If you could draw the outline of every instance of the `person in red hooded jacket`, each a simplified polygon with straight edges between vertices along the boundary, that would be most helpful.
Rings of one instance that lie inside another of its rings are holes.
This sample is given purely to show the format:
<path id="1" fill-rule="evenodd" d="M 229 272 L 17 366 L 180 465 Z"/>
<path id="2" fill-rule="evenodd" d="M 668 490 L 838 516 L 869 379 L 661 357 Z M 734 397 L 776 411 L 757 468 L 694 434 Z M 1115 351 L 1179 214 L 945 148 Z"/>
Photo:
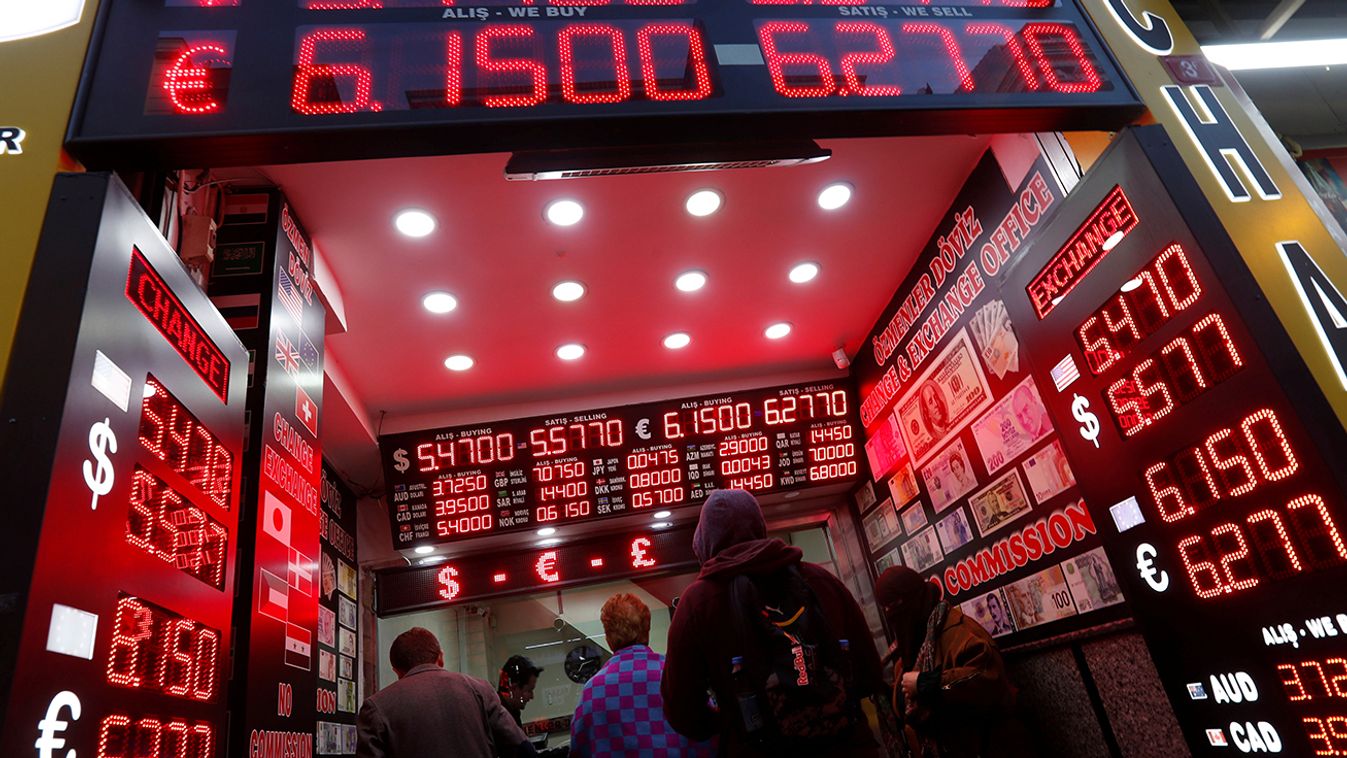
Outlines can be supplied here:
<path id="1" fill-rule="evenodd" d="M 826 619 L 833 637 L 848 640 L 852 681 L 849 693 L 855 701 L 882 691 L 880 661 L 862 611 L 844 585 L 824 568 L 802 561 L 802 551 L 777 539 L 768 539 L 761 507 L 751 494 L 742 490 L 720 490 L 713 493 L 702 508 L 692 544 L 702 567 L 698 576 L 681 597 L 670 628 L 661 690 L 666 718 L 676 731 L 695 741 L 719 735 L 722 756 L 780 756 L 790 751 L 778 744 L 769 748 L 751 742 L 739 717 L 731 660 L 756 647 L 754 640 L 744 640 L 744 625 L 736 623 L 736 614 L 744 614 L 731 597 L 731 582 L 743 574 L 757 581 L 771 581 L 795 569 L 813 594 L 819 615 Z M 879 756 L 879 749 L 864 718 L 856 717 L 846 731 L 822 749 L 812 742 L 807 750 L 810 756 Z M 709 702 L 708 691 L 714 695 L 718 709 Z"/>

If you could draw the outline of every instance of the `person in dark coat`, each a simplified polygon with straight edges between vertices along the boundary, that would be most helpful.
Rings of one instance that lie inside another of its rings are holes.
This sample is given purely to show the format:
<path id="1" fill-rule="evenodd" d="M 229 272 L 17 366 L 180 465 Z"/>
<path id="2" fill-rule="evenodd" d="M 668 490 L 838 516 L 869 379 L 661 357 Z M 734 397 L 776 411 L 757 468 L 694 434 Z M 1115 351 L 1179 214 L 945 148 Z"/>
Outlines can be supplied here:
<path id="1" fill-rule="evenodd" d="M 511 758 L 536 755 L 536 750 L 502 706 L 498 696 L 487 682 L 443 669 L 443 652 L 434 633 L 417 626 L 397 636 L 390 649 L 390 662 L 399 679 L 364 701 L 357 718 L 357 758 Z"/>
<path id="2" fill-rule="evenodd" d="M 762 510 L 753 495 L 743 490 L 715 491 L 702 508 L 692 547 L 702 566 L 698 577 L 682 595 L 671 623 L 661 690 L 666 718 L 676 731 L 696 741 L 719 735 L 722 756 L 765 756 L 770 754 L 749 743 L 739 715 L 732 677 L 731 657 L 742 655 L 748 644 L 739 638 L 733 614 L 742 612 L 731 602 L 730 581 L 737 576 L 767 577 L 795 565 L 816 599 L 822 616 L 831 624 L 834 637 L 848 640 L 853 672 L 852 694 L 858 699 L 883 690 L 879 659 L 861 609 L 842 583 L 822 567 L 802 561 L 802 551 L 777 539 L 768 539 Z M 878 756 L 878 747 L 865 721 L 858 718 L 833 749 L 813 752 L 814 756 Z M 718 709 L 708 701 L 708 691 L 714 695 Z"/>
<path id="3" fill-rule="evenodd" d="M 908 567 L 893 566 L 880 575 L 875 594 L 896 638 L 886 660 L 894 663 L 893 709 L 905 719 L 912 754 L 921 758 L 1016 758 L 1033 755 L 1021 724 L 1014 716 L 1015 690 L 1007 676 L 1001 655 L 988 632 L 976 621 L 941 599 L 941 588 Z"/>

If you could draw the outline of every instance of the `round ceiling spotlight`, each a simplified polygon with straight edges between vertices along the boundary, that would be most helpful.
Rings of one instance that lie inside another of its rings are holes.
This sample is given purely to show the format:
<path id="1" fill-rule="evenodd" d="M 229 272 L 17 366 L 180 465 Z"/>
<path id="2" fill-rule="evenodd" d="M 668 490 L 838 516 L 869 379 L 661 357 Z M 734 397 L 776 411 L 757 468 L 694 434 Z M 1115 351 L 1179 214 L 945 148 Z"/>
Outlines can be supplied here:
<path id="1" fill-rule="evenodd" d="M 586 289 L 584 285 L 577 281 L 562 281 L 555 285 L 551 293 L 555 299 L 562 302 L 573 302 L 578 300 L 586 294 Z"/>
<path id="2" fill-rule="evenodd" d="M 791 282 L 798 284 L 806 283 L 816 278 L 820 270 L 819 264 L 812 262 L 802 262 L 791 269 L 788 276 Z"/>
<path id="3" fill-rule="evenodd" d="M 847 204 L 852 197 L 852 186 L 844 182 L 839 182 L 824 188 L 818 196 L 818 205 L 825 210 L 836 210 Z"/>
<path id="4" fill-rule="evenodd" d="M 415 548 L 414 552 L 419 555 L 427 555 L 435 551 L 435 547 L 431 546 L 420 546 Z"/>
<path id="5" fill-rule="evenodd" d="M 723 203 L 723 197 L 719 192 L 709 189 L 702 189 L 689 196 L 685 204 L 687 212 L 696 217 L 703 217 L 711 215 L 720 209 Z"/>
<path id="6" fill-rule="evenodd" d="M 552 202 L 546 207 L 545 215 L 548 220 L 555 225 L 564 227 L 575 225 L 583 218 L 584 210 L 582 206 L 574 200 L 565 199 Z"/>
<path id="7" fill-rule="evenodd" d="M 768 339 L 778 340 L 787 336 L 792 331 L 792 325 L 787 322 L 778 322 L 767 327 L 764 333 Z"/>
<path id="8" fill-rule="evenodd" d="M 408 209 L 398 213 L 395 219 L 395 226 L 399 232 L 406 236 L 414 238 L 422 238 L 431 234 L 436 228 L 436 220 L 432 215 L 425 211 L 417 209 Z"/>
<path id="9" fill-rule="evenodd" d="M 666 336 L 663 341 L 663 345 L 667 348 L 673 350 L 681 349 L 689 345 L 691 340 L 689 334 L 678 332 Z"/>
<path id="10" fill-rule="evenodd" d="M 445 314 L 454 310 L 458 304 L 456 298 L 447 292 L 440 291 L 436 291 L 427 294 L 423 298 L 423 307 L 428 311 L 435 314 Z"/>
<path id="11" fill-rule="evenodd" d="M 669 518 L 672 514 L 672 512 L 668 510 L 662 510 L 653 514 L 653 518 L 660 520 Z"/>
<path id="12" fill-rule="evenodd" d="M 557 357 L 563 360 L 572 361 L 579 359 L 584 355 L 586 350 L 583 345 L 576 343 L 568 343 L 558 347 L 556 351 Z"/>
<path id="13" fill-rule="evenodd" d="M 445 361 L 445 367 L 453 371 L 460 372 L 465 371 L 473 367 L 475 361 L 469 356 L 460 354 L 456 354 L 448 357 Z"/>
<path id="14" fill-rule="evenodd" d="M 699 290 L 705 286 L 707 282 L 707 276 L 703 271 L 693 270 L 681 274 L 676 278 L 675 285 L 678 290 L 685 292 L 693 292 Z"/>
<path id="15" fill-rule="evenodd" d="M 657 522 L 652 524 L 652 527 L 656 529 L 664 529 L 672 526 L 671 522 L 664 521 L 662 522 Z"/>
<path id="16" fill-rule="evenodd" d="M 544 527 L 537 530 L 537 535 L 541 537 L 549 537 L 553 535 L 557 532 L 557 529 L 553 527 Z"/>
<path id="17" fill-rule="evenodd" d="M 541 540 L 536 544 L 540 547 L 548 547 L 560 544 L 561 540 L 558 538 L 550 538 Z"/>

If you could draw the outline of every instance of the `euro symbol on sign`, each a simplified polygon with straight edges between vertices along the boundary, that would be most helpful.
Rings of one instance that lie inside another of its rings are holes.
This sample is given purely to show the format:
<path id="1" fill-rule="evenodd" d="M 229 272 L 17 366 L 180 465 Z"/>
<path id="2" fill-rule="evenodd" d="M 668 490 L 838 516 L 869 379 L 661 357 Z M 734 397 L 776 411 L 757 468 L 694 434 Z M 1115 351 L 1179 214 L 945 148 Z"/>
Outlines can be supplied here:
<path id="1" fill-rule="evenodd" d="M 643 440 L 649 440 L 652 436 L 649 430 L 650 420 L 647 418 L 641 418 L 635 426 L 635 432 L 638 437 Z"/>
<path id="2" fill-rule="evenodd" d="M 1075 394 L 1071 406 L 1073 417 L 1082 424 L 1079 433 L 1086 441 L 1091 442 L 1097 449 L 1099 446 L 1098 438 L 1100 431 L 1100 424 L 1097 415 L 1089 411 L 1090 402 L 1079 394 Z"/>
<path id="3" fill-rule="evenodd" d="M 1166 572 L 1155 567 L 1154 560 L 1157 556 L 1157 550 L 1150 543 L 1141 543 L 1136 550 L 1137 562 L 1136 566 L 1142 579 L 1156 592 L 1163 592 L 1169 587 L 1169 578 Z"/>
<path id="4" fill-rule="evenodd" d="M 110 419 L 106 418 L 102 421 L 93 423 L 89 433 L 89 446 L 96 464 L 90 460 L 85 460 L 83 464 L 83 472 L 86 483 L 92 493 L 91 509 L 96 511 L 99 498 L 109 493 L 113 485 L 115 477 L 113 468 L 108 455 L 117 452 L 117 443 L 115 435 L 110 426 Z"/>
<path id="5" fill-rule="evenodd" d="M 44 718 L 38 722 L 39 737 L 34 744 L 40 758 L 55 758 L 54 750 L 65 747 L 66 739 L 55 735 L 65 731 L 70 723 L 60 718 L 62 708 L 69 708 L 71 721 L 79 720 L 81 713 L 81 704 L 79 698 L 71 691 L 61 691 L 56 694 L 50 702 Z M 70 750 L 65 754 L 65 758 L 75 758 L 75 750 Z"/>
<path id="6" fill-rule="evenodd" d="M 392 456 L 395 462 L 393 467 L 400 473 L 404 473 L 410 468 L 410 463 L 407 457 L 407 450 L 400 448 L 394 452 Z"/>

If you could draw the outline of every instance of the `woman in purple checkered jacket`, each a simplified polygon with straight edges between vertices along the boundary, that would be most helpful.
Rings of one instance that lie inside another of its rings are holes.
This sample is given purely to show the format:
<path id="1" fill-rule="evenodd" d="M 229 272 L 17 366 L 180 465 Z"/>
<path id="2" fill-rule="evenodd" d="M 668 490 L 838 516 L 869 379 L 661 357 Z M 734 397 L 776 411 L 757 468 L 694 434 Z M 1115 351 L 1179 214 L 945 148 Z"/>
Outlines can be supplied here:
<path id="1" fill-rule="evenodd" d="M 660 689 L 665 657 L 649 649 L 650 609 L 632 594 L 622 593 L 608 599 L 601 610 L 601 619 L 608 645 L 614 654 L 585 686 L 572 721 L 570 754 L 575 758 L 600 758 L 638 756 L 709 758 L 715 754 L 713 743 L 694 743 L 676 732 L 665 719 Z"/>

